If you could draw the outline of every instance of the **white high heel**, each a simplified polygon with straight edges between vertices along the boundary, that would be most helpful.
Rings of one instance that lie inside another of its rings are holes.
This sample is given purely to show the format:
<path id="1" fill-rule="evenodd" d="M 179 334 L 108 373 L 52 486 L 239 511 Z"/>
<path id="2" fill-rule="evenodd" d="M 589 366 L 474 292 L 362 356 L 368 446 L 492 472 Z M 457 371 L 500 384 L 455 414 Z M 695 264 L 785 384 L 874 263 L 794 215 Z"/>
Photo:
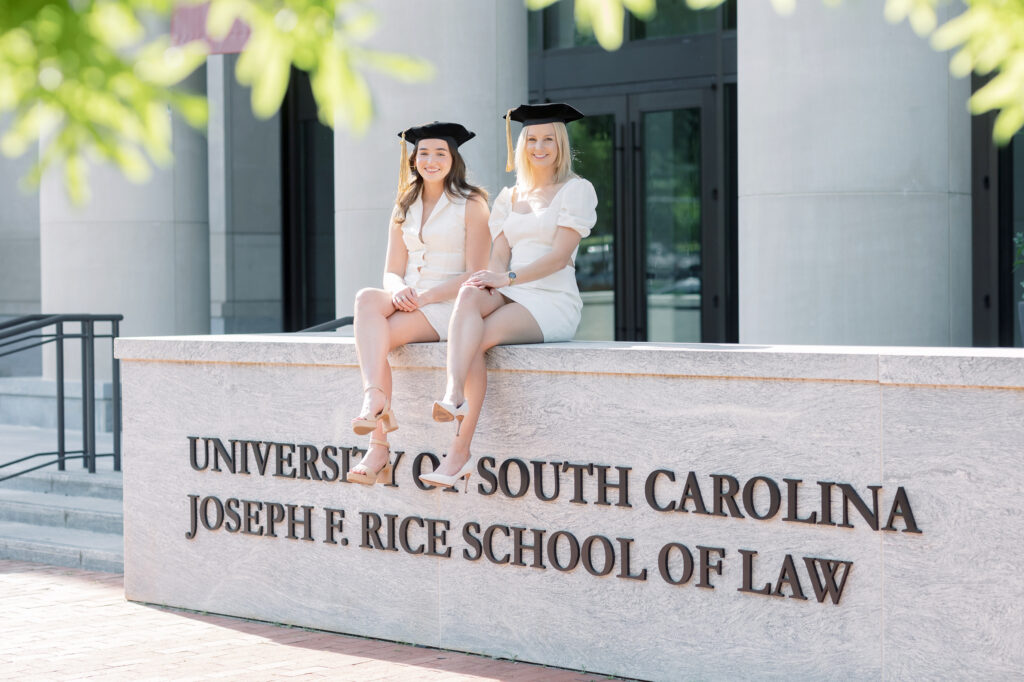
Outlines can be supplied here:
<path id="1" fill-rule="evenodd" d="M 460 431 L 462 422 L 466 415 L 468 410 L 468 402 L 465 400 L 458 406 L 444 400 L 440 400 L 433 403 L 432 418 L 437 422 L 449 422 L 455 420 L 457 424 L 456 436 L 458 436 Z"/>
<path id="2" fill-rule="evenodd" d="M 473 471 L 474 458 L 471 454 L 465 464 L 453 475 L 449 476 L 437 473 L 437 471 L 419 475 L 419 480 L 428 484 L 441 487 L 454 487 L 459 480 L 465 478 L 464 493 L 468 492 L 469 479 Z"/>

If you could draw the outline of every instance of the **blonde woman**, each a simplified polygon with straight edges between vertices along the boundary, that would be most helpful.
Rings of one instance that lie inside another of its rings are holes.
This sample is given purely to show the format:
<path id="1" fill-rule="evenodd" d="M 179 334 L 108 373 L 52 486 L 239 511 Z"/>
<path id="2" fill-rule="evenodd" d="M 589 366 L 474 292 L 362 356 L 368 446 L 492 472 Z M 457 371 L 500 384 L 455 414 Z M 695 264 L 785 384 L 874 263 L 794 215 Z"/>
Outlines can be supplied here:
<path id="1" fill-rule="evenodd" d="M 346 475 L 349 481 L 370 485 L 389 481 L 390 461 L 387 433 L 398 428 L 391 406 L 392 377 L 386 354 L 392 349 L 407 343 L 440 341 L 446 337 L 454 300 L 468 274 L 486 266 L 490 249 L 486 191 L 467 183 L 465 164 L 457 148 L 476 135 L 459 124 L 436 122 L 399 132 L 402 142 L 402 163 L 399 190 L 391 220 L 382 289 L 361 289 L 355 298 L 354 333 L 364 387 L 363 403 L 359 415 L 351 421 L 355 434 L 372 434 L 365 457 Z M 413 143 L 412 155 L 406 156 L 405 141 Z"/>
<path id="2" fill-rule="evenodd" d="M 450 487 L 463 478 L 468 479 L 473 468 L 471 443 L 484 398 L 487 383 L 484 352 L 495 345 L 562 341 L 573 339 L 581 316 L 582 307 L 573 265 L 578 245 L 596 223 L 597 196 L 590 182 L 573 174 L 566 123 L 584 116 L 566 104 L 521 105 L 505 115 L 509 155 L 507 170 L 513 170 L 510 119 L 524 124 L 514 152 L 516 185 L 504 188 L 495 200 L 489 224 L 493 245 L 488 269 L 475 271 L 460 288 L 448 332 L 447 381 L 444 397 L 432 406 L 435 421 L 457 421 L 456 436 L 445 458 L 436 471 L 419 476 L 423 482 Z"/>

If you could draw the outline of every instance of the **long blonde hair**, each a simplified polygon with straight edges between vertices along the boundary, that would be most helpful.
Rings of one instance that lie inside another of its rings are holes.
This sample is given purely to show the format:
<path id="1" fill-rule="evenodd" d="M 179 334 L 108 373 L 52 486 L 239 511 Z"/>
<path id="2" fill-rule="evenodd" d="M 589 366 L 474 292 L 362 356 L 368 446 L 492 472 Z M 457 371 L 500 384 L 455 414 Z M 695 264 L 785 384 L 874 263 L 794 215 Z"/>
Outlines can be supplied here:
<path id="1" fill-rule="evenodd" d="M 552 122 L 557 151 L 553 180 L 553 184 L 560 184 L 576 176 L 572 169 L 572 152 L 566 127 L 561 121 Z M 520 132 L 517 140 L 514 157 L 517 176 L 517 185 L 526 188 L 534 188 L 536 181 L 526 150 L 526 141 L 528 126 L 524 126 Z"/>

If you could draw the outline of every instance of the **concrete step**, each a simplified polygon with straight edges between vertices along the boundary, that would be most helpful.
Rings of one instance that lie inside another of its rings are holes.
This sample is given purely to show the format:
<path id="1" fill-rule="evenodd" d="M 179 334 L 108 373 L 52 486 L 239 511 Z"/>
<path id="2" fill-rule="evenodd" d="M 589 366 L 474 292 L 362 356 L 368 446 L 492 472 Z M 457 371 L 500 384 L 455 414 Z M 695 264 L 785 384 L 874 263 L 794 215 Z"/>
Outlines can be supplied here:
<path id="1" fill-rule="evenodd" d="M 123 571 L 122 475 L 113 470 L 112 458 L 98 458 L 96 473 L 90 474 L 79 459 L 66 461 L 66 471 L 58 471 L 55 465 L 0 482 L 0 558 L 14 559 L 88 569 L 115 572 Z M 56 446 L 56 430 L 22 426 L 0 425 L 0 465 L 34 453 L 53 451 Z M 0 468 L 1 478 L 52 458 L 44 457 Z M 111 434 L 97 434 L 97 452 L 110 452 L 112 448 Z M 81 432 L 68 431 L 66 435 L 68 447 L 80 447 Z"/>
<path id="2" fill-rule="evenodd" d="M 11 559 L 108 572 L 123 572 L 123 539 L 120 534 L 100 533 L 84 530 L 34 525 L 0 520 L 0 558 Z"/>
<path id="3" fill-rule="evenodd" d="M 104 533 L 121 534 L 123 530 L 122 507 L 120 499 L 72 496 L 18 489 L 0 489 L 0 521 L 24 523 L 40 526 L 60 527 Z"/>
<path id="4" fill-rule="evenodd" d="M 79 497 L 98 497 L 108 499 L 121 499 L 122 483 L 121 473 L 113 471 L 112 457 L 97 458 L 96 474 L 89 474 L 83 465 L 82 460 L 67 460 L 65 472 L 59 471 L 55 464 L 0 483 L 0 489 L 11 488 Z M 56 447 L 56 430 L 22 426 L 0 425 L 0 465 L 32 453 L 53 451 Z M 43 457 L 0 468 L 0 478 L 31 467 L 53 457 Z M 97 434 L 97 451 L 105 454 L 112 451 L 112 434 Z M 69 447 L 80 448 L 81 432 L 67 431 L 66 440 Z"/>
<path id="5" fill-rule="evenodd" d="M 55 429 L 57 425 L 56 393 L 57 387 L 56 381 L 39 377 L 0 377 L 0 424 L 43 427 Z M 82 381 L 65 381 L 65 429 L 82 429 Z M 108 382 L 95 382 L 97 432 L 108 432 L 112 430 L 113 419 L 111 395 L 112 385 Z"/>
<path id="6" fill-rule="evenodd" d="M 108 471 L 90 474 L 83 470 L 73 471 L 69 463 L 69 470 L 64 472 L 44 470 L 29 473 L 0 483 L 0 489 L 15 489 L 79 497 L 94 497 L 112 500 L 121 500 L 123 487 L 121 473 Z"/>

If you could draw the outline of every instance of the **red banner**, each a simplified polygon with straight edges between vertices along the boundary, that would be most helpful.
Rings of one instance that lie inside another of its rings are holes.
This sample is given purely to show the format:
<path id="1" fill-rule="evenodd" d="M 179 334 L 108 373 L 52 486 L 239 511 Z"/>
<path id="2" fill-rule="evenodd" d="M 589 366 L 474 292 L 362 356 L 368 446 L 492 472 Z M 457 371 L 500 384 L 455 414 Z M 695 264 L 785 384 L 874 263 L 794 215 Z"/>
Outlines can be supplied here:
<path id="1" fill-rule="evenodd" d="M 211 39 L 206 32 L 206 23 L 209 4 L 205 3 L 198 5 L 183 6 L 175 9 L 171 21 L 171 34 L 172 44 L 178 46 L 197 40 L 204 40 L 209 46 L 210 54 L 227 54 L 241 52 L 250 36 L 251 30 L 247 25 L 237 19 L 225 39 L 219 41 Z"/>

